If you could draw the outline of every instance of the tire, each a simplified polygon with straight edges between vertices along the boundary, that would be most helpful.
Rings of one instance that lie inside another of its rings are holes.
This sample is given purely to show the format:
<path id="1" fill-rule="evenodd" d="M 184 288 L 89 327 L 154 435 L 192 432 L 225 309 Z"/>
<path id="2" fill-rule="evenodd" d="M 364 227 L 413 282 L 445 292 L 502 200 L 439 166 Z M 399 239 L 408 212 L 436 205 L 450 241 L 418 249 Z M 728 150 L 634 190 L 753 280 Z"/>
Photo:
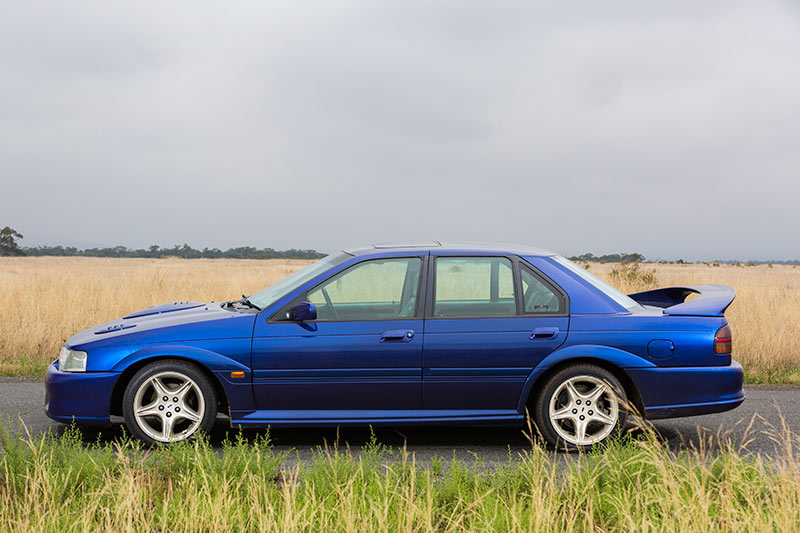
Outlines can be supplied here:
<path id="1" fill-rule="evenodd" d="M 594 445 L 600 445 L 618 433 L 624 426 L 627 415 L 627 397 L 624 389 L 619 381 L 612 373 L 601 367 L 589 364 L 576 364 L 560 370 L 545 382 L 536 398 L 534 409 L 534 421 L 545 440 L 557 449 L 573 452 L 590 450 Z"/>
<path id="2" fill-rule="evenodd" d="M 159 360 L 145 366 L 136 373 L 126 387 L 123 399 L 123 414 L 126 425 L 133 434 L 147 445 L 166 444 L 191 438 L 199 432 L 209 432 L 215 422 L 217 411 L 217 400 L 214 386 L 199 368 L 188 362 L 177 360 Z"/>

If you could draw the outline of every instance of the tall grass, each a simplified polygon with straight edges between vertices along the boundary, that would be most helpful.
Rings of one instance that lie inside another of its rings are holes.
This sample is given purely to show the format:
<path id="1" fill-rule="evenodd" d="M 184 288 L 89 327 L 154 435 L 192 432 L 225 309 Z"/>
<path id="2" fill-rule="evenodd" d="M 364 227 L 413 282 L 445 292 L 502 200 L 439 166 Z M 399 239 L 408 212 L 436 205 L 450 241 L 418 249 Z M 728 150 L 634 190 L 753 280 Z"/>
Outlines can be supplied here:
<path id="1" fill-rule="evenodd" d="M 493 470 L 479 461 L 437 460 L 428 465 L 418 464 L 412 454 L 391 452 L 373 440 L 357 453 L 335 447 L 317 450 L 310 462 L 282 468 L 282 456 L 273 452 L 268 440 L 226 442 L 219 454 L 202 439 L 148 452 L 130 440 L 84 447 L 77 429 L 71 428 L 62 436 L 18 437 L 4 427 L 0 433 L 0 531 L 26 531 L 366 531 L 791 531 L 800 527 L 800 481 L 794 436 L 786 435 L 787 444 L 775 462 L 749 456 L 730 444 L 714 455 L 695 450 L 672 452 L 649 431 L 636 438 L 627 437 L 582 458 L 559 457 L 537 445 Z"/>
<path id="2" fill-rule="evenodd" d="M 216 260 L 65 258 L 40 257 L 36 258 L 0 258 L 0 375 L 41 375 L 46 365 L 56 357 L 65 340 L 74 333 L 138 309 L 165 302 L 187 300 L 210 301 L 238 298 L 241 293 L 250 294 L 282 278 L 305 265 L 307 261 L 267 260 Z M 608 280 L 627 293 L 660 286 L 714 283 L 731 284 L 737 291 L 737 298 L 726 314 L 734 330 L 734 357 L 743 363 L 749 382 L 800 383 L 800 268 L 785 266 L 682 265 L 674 264 L 644 265 L 635 270 L 612 264 L 590 264 L 590 271 Z"/>

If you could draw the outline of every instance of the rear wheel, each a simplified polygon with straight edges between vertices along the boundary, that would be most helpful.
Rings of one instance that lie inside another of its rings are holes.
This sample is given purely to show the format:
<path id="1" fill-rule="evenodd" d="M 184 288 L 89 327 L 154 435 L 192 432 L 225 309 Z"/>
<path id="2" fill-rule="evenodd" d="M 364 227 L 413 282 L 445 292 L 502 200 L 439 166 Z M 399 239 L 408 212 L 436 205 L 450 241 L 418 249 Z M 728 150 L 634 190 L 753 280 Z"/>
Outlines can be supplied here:
<path id="1" fill-rule="evenodd" d="M 215 420 L 217 411 L 217 402 L 214 388 L 204 373 L 195 366 L 187 362 L 175 360 L 162 360 L 147 365 L 136 373 L 126 388 L 123 400 L 123 413 L 126 424 L 134 435 L 149 445 L 160 443 L 164 444 L 189 438 L 201 431 L 209 432 Z"/>
<path id="2" fill-rule="evenodd" d="M 594 445 L 602 443 L 620 431 L 625 422 L 627 400 L 624 389 L 617 378 L 610 372 L 596 365 L 580 364 L 567 367 L 554 374 L 542 387 L 535 403 L 534 414 L 536 424 L 545 439 L 556 448 L 572 451 L 587 451 Z"/>

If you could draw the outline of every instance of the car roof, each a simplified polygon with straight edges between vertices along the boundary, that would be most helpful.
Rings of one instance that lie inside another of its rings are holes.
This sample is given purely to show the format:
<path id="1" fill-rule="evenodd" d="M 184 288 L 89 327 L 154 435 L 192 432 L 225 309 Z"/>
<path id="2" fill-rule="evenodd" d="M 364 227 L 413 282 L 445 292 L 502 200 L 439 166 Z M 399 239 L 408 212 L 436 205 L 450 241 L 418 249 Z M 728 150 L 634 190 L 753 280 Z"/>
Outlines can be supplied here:
<path id="1" fill-rule="evenodd" d="M 346 253 L 355 256 L 386 252 L 402 252 L 400 253 L 425 251 L 444 252 L 485 253 L 510 254 L 524 256 L 555 256 L 559 254 L 548 250 L 524 245 L 493 243 L 442 243 L 438 241 L 424 243 L 378 243 L 367 246 L 342 250 Z"/>

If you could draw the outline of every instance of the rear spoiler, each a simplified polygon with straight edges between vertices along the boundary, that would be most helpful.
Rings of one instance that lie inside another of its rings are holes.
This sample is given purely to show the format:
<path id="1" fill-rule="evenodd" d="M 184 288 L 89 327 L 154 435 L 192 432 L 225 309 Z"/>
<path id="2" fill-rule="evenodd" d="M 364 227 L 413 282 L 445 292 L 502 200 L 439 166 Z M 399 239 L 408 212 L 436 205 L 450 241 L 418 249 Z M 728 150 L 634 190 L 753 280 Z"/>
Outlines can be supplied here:
<path id="1" fill-rule="evenodd" d="M 665 315 L 690 316 L 723 316 L 725 311 L 734 299 L 736 295 L 734 288 L 724 285 L 711 284 L 683 287 L 672 287 L 630 294 L 629 297 L 640 304 L 662 308 Z M 698 297 L 686 302 L 686 298 L 692 294 L 699 294 Z"/>

